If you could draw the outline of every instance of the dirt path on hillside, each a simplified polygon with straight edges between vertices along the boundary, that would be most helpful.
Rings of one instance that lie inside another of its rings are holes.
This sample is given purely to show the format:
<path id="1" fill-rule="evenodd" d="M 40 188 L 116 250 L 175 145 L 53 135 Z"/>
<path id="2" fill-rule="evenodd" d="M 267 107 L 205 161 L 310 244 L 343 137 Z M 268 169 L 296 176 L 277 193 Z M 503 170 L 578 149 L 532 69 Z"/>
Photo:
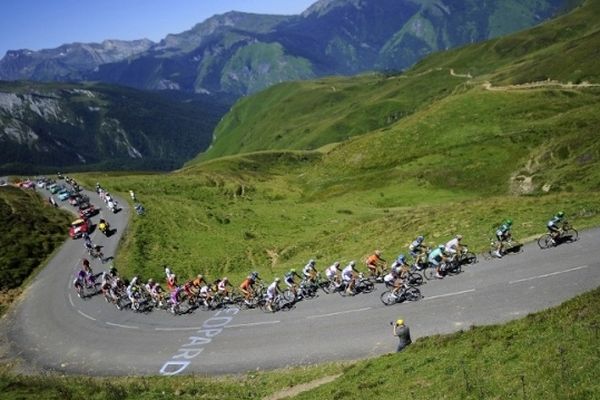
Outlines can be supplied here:
<path id="1" fill-rule="evenodd" d="M 570 82 L 564 83 L 554 80 L 549 79 L 545 81 L 530 82 L 522 84 L 501 86 L 494 86 L 491 82 L 487 81 L 482 84 L 483 88 L 490 91 L 500 91 L 521 90 L 525 90 L 541 88 L 550 88 L 573 89 L 583 89 L 593 87 L 600 87 L 600 84 L 596 84 L 585 81 L 577 84 Z M 473 79 L 473 77 L 470 73 L 462 74 L 456 73 L 452 67 L 449 70 L 450 75 L 454 77 L 469 79 Z"/>
<path id="2" fill-rule="evenodd" d="M 516 85 L 498 86 L 493 86 L 491 82 L 488 81 L 482 84 L 485 89 L 491 91 L 500 91 L 521 90 L 525 90 L 541 88 L 551 88 L 576 89 L 580 89 L 594 87 L 600 87 L 600 84 L 594 84 L 586 81 L 576 84 L 570 82 L 566 83 L 562 83 L 558 81 L 550 80 L 544 81 L 532 82 L 521 84 Z"/>
<path id="3" fill-rule="evenodd" d="M 333 381 L 343 374 L 338 374 L 336 375 L 328 376 L 303 384 L 298 385 L 282 390 L 262 399 L 265 400 L 280 400 L 286 398 L 295 396 L 301 393 L 315 388 Z"/>

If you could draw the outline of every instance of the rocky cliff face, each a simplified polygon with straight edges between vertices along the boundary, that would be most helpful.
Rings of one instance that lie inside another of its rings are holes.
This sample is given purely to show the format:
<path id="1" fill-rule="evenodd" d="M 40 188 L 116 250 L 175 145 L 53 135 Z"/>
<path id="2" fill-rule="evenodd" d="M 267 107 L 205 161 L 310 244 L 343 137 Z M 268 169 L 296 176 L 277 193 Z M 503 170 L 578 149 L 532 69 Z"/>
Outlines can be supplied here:
<path id="1" fill-rule="evenodd" d="M 8 51 L 0 62 L 0 79 L 7 80 L 24 80 L 57 81 L 68 79 L 77 79 L 92 71 L 100 65 L 124 60 L 139 54 L 149 49 L 154 43 L 148 39 L 132 41 L 107 40 L 99 44 L 95 43 L 80 43 L 66 44 L 55 49 L 37 51 L 21 50 Z"/>
<path id="2" fill-rule="evenodd" d="M 226 106 L 210 103 L 207 99 L 201 100 L 194 96 L 168 98 L 163 95 L 107 86 L 54 84 L 5 84 L 0 84 L 0 169 L 8 171 L 22 169 L 29 165 L 54 167 L 103 168 L 123 168 L 166 169 L 176 167 L 208 146 L 211 140 L 213 128 L 226 110 Z"/>

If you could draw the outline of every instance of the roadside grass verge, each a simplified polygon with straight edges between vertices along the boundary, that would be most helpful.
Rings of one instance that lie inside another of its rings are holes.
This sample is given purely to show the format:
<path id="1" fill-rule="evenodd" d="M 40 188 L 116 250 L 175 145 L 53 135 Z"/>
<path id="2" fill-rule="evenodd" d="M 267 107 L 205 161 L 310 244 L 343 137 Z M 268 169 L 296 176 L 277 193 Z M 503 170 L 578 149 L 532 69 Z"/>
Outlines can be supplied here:
<path id="1" fill-rule="evenodd" d="M 8 186 L 0 188 L 0 241 L 0 304 L 0 316 L 4 313 L 9 305 L 20 293 L 20 287 L 27 279 L 67 237 L 68 225 L 72 220 L 69 214 L 51 207 L 32 191 L 26 191 L 13 187 Z"/>
<path id="2" fill-rule="evenodd" d="M 167 399 L 176 398 L 261 399 L 292 387 L 315 381 L 325 376 L 342 374 L 334 381 L 297 395 L 296 399 L 394 399 L 406 397 L 414 399 L 594 399 L 600 396 L 600 352 L 597 345 L 600 338 L 600 289 L 596 289 L 555 307 L 506 324 L 478 327 L 448 335 L 439 335 L 418 339 L 403 352 L 351 363 L 335 363 L 215 378 L 198 376 L 121 378 L 117 377 L 103 378 L 45 375 L 35 377 L 15 375 L 6 364 L 0 370 L 0 392 L 5 400 L 32 398 L 41 399 Z"/>

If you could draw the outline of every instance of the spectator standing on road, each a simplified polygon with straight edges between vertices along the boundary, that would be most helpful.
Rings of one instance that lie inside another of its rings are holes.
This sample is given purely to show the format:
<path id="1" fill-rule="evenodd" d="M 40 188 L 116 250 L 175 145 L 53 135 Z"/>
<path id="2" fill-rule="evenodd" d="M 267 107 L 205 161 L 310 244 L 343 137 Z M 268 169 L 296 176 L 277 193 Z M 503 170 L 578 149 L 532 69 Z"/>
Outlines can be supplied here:
<path id="1" fill-rule="evenodd" d="M 399 319 L 394 322 L 390 323 L 393 325 L 393 334 L 398 337 L 399 341 L 397 349 L 397 352 L 401 352 L 404 348 L 411 344 L 412 342 L 410 335 L 410 331 L 409 327 L 405 324 L 403 319 Z"/>

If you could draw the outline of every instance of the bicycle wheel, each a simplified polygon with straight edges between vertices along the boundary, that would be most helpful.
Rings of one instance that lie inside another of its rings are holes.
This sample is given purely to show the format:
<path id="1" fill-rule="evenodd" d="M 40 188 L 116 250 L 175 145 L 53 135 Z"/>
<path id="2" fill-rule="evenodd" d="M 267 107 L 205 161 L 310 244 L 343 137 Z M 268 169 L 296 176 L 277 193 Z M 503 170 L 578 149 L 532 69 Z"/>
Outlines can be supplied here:
<path id="1" fill-rule="evenodd" d="M 434 279 L 435 273 L 435 268 L 432 267 L 434 266 L 429 266 L 422 271 L 424 276 L 427 280 L 430 280 Z"/>
<path id="2" fill-rule="evenodd" d="M 380 295 L 380 299 L 384 305 L 388 306 L 391 305 L 395 304 L 397 300 L 397 297 L 390 291 L 385 291 Z"/>
<path id="3" fill-rule="evenodd" d="M 422 296 L 420 290 L 414 286 L 410 286 L 404 291 L 404 295 L 407 301 L 415 301 L 420 300 Z"/>
<path id="4" fill-rule="evenodd" d="M 552 240 L 550 234 L 546 233 L 538 238 L 537 242 L 538 246 L 542 249 L 546 249 L 552 246 Z"/>
<path id="5" fill-rule="evenodd" d="M 286 301 L 291 302 L 295 300 L 295 295 L 289 288 L 282 293 L 283 299 L 284 297 Z"/>
<path id="6" fill-rule="evenodd" d="M 423 277 L 421 274 L 414 272 L 410 272 L 409 275 L 408 280 L 411 285 L 419 285 L 423 284 Z"/>
<path id="7" fill-rule="evenodd" d="M 572 228 L 569 228 L 569 229 L 562 233 L 562 239 L 566 242 L 570 242 L 568 243 L 574 242 L 578 240 L 578 231 Z"/>
<path id="8" fill-rule="evenodd" d="M 360 286 L 360 292 L 367 293 L 369 293 L 373 291 L 375 286 L 373 282 L 369 281 L 363 281 Z"/>
<path id="9" fill-rule="evenodd" d="M 477 263 L 477 257 L 474 253 L 470 252 L 467 252 L 466 254 L 462 256 L 461 263 L 461 264 L 466 265 L 471 265 Z"/>
<path id="10" fill-rule="evenodd" d="M 450 275 L 456 275 L 462 272 L 461 264 L 457 262 L 451 262 L 447 267 L 446 272 Z"/>

